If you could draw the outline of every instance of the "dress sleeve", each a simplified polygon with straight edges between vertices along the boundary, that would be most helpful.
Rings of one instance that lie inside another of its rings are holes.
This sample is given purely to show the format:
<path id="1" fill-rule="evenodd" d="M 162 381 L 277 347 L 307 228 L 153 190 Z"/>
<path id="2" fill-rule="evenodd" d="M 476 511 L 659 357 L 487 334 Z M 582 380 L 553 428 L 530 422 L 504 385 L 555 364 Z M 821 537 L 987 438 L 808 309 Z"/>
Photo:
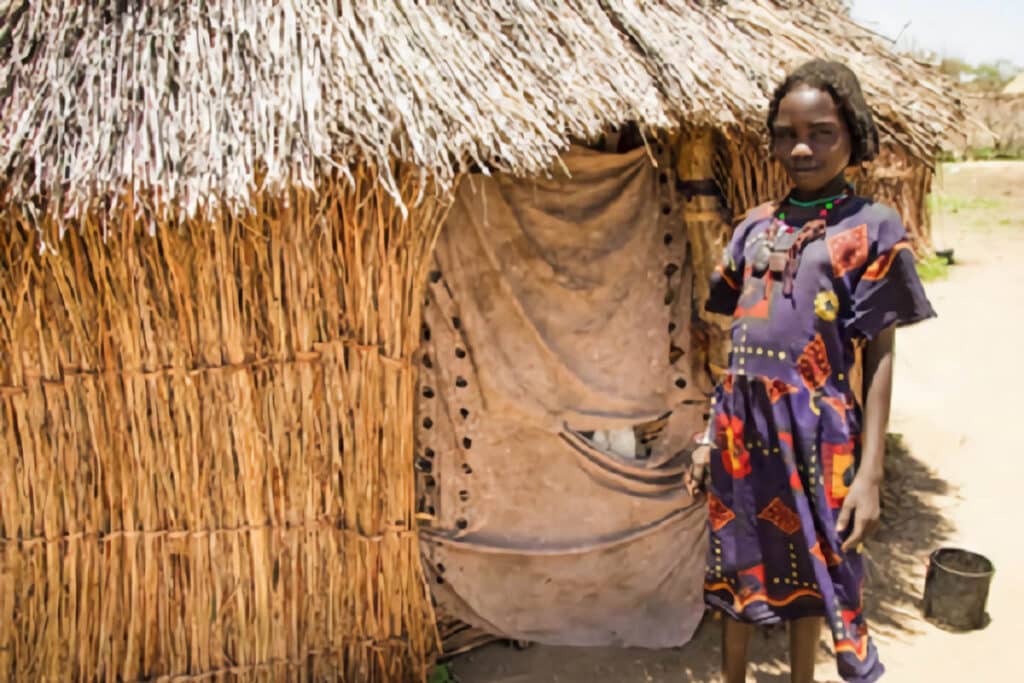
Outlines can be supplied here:
<path id="1" fill-rule="evenodd" d="M 711 276 L 708 300 L 705 304 L 705 311 L 731 316 L 735 311 L 743 285 L 743 278 L 745 267 L 745 258 L 744 254 L 746 238 L 757 219 L 752 215 L 740 223 L 722 254 L 721 262 L 717 265 Z"/>
<path id="2" fill-rule="evenodd" d="M 895 211 L 887 208 L 877 222 L 869 226 L 870 238 L 867 263 L 852 286 L 852 315 L 847 325 L 853 336 L 870 339 L 891 326 L 905 326 L 936 316 L 915 268 L 915 259 L 902 222 Z"/>

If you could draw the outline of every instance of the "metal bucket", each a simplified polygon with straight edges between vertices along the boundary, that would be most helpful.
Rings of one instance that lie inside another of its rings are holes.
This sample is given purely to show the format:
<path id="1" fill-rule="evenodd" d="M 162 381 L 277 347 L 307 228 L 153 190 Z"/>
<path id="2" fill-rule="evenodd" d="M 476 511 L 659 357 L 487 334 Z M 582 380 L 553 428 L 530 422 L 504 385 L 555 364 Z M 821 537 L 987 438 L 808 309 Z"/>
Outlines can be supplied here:
<path id="1" fill-rule="evenodd" d="M 987 622 L 986 605 L 994 569 L 992 562 L 982 555 L 957 548 L 943 548 L 931 553 L 924 592 L 923 607 L 924 616 L 938 625 L 957 630 L 972 630 L 982 628 Z"/>

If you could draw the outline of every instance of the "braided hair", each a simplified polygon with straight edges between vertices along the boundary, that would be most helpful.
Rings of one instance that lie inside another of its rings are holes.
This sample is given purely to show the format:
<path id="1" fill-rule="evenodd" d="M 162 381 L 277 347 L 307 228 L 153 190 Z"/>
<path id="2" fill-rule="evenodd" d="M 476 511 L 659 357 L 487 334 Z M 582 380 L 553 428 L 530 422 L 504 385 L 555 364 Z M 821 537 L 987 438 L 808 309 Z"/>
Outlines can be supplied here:
<path id="1" fill-rule="evenodd" d="M 819 59 L 810 61 L 797 68 L 775 90 L 770 105 L 767 120 L 769 132 L 774 142 L 774 126 L 781 100 L 798 85 L 804 85 L 829 93 L 837 105 L 851 135 L 851 166 L 876 158 L 879 148 L 879 136 L 871 111 L 864 98 L 858 78 L 851 69 L 841 63 Z"/>

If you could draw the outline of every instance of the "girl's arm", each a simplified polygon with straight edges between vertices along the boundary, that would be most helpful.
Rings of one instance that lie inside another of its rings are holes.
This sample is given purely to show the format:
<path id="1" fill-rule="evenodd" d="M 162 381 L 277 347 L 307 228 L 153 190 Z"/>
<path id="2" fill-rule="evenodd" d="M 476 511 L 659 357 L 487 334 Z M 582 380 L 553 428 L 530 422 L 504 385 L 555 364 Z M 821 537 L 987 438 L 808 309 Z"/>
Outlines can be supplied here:
<path id="1" fill-rule="evenodd" d="M 891 405 L 895 328 L 891 327 L 884 330 L 866 345 L 864 357 L 864 422 L 861 460 L 857 474 L 845 500 L 836 526 L 840 532 L 844 531 L 853 516 L 853 529 L 842 547 L 844 552 L 858 548 L 861 543 L 877 529 L 880 517 L 880 488 L 883 478 L 885 443 Z"/>

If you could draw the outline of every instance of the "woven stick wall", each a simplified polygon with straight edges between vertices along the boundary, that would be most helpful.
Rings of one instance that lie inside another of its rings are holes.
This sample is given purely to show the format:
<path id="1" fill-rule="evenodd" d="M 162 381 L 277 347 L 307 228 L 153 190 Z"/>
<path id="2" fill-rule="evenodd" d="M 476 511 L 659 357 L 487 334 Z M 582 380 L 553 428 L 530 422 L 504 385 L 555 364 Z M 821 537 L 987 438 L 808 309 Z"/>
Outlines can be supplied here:
<path id="1" fill-rule="evenodd" d="M 315 192 L 292 191 L 286 200 L 257 196 L 254 214 L 162 227 L 152 238 L 126 220 L 119 226 L 88 219 L 58 242 L 52 224 L 8 211 L 0 214 L 0 482 L 0 677 L 4 680 L 293 680 L 400 681 L 421 679 L 437 644 L 434 618 L 421 571 L 415 526 L 412 456 L 414 374 L 409 359 L 418 339 L 424 270 L 445 206 L 427 198 L 404 219 L 369 169 L 361 169 L 352 181 L 324 179 Z M 400 173 L 402 192 L 411 199 L 418 189 Z M 40 254 L 38 229 L 57 249 Z"/>

